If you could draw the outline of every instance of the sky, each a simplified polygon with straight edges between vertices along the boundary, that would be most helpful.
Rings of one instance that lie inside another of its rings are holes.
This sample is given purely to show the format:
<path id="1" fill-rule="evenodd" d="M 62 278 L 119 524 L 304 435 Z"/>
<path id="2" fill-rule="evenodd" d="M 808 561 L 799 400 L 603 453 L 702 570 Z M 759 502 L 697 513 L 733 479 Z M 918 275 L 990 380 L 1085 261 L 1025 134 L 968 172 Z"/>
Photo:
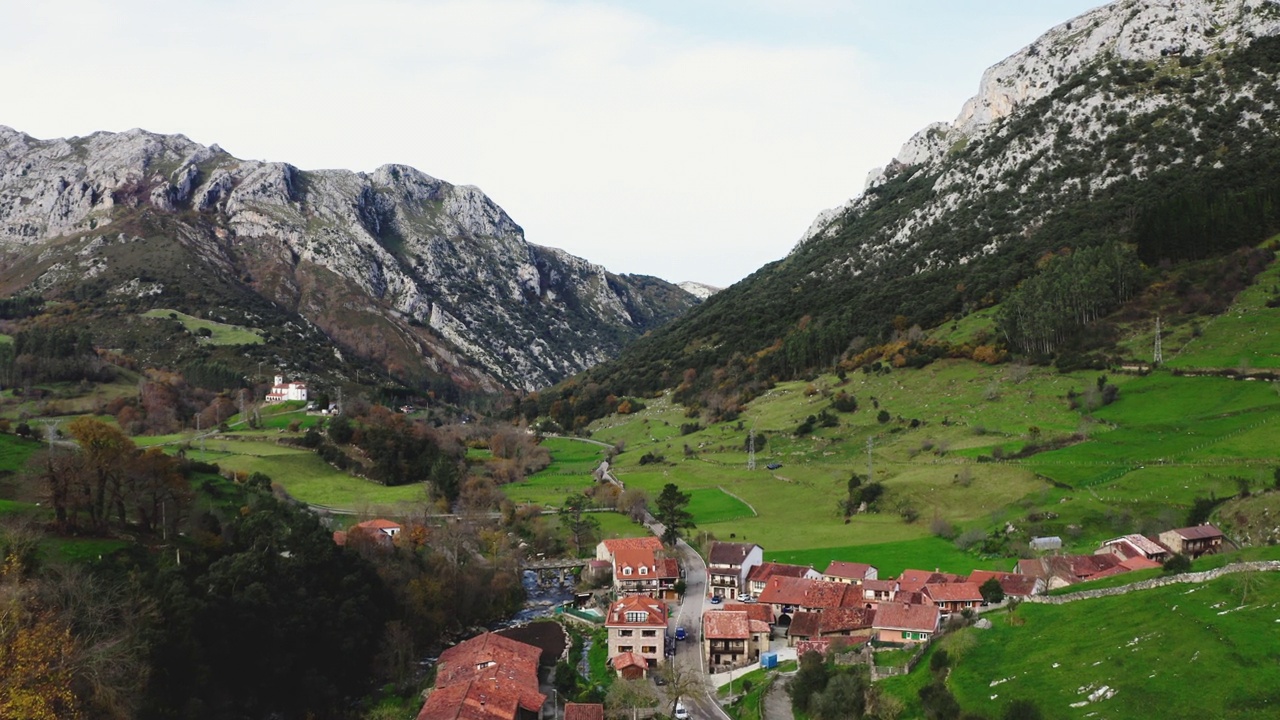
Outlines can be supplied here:
<path id="1" fill-rule="evenodd" d="M 932 121 L 951 121 L 977 89 L 983 71 L 1057 25 L 1101 3 L 1095 0 L 184 0 L 0 0 L 0 123 L 42 139 L 139 128 L 218 145 L 239 158 L 289 162 L 303 169 L 342 168 L 366 172 L 386 163 L 405 163 L 451 183 L 478 186 L 523 227 L 529 243 L 560 248 L 617 272 L 727 286 L 788 253 L 818 213 L 860 194 L 869 170 L 887 163 L 910 136 Z"/>

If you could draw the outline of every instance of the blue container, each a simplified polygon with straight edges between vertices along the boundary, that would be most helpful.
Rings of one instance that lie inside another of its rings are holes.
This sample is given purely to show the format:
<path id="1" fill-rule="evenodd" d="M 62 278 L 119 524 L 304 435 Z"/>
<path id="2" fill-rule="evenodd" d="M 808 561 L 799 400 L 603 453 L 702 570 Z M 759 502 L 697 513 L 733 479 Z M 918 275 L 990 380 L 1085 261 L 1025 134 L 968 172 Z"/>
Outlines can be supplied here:
<path id="1" fill-rule="evenodd" d="M 760 662 L 761 667 L 765 669 L 772 669 L 777 667 L 778 663 L 778 655 L 774 652 L 761 653 Z"/>

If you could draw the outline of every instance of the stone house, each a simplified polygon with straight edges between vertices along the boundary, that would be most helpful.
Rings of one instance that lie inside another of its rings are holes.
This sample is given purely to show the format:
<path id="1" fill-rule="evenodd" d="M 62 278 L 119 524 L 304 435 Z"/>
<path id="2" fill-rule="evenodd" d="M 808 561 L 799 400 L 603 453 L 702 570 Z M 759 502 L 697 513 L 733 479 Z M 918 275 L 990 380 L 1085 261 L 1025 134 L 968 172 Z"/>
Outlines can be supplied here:
<path id="1" fill-rule="evenodd" d="M 770 626 L 761 620 L 752 620 L 746 612 L 719 610 L 707 610 L 703 617 L 703 652 L 710 667 L 737 667 L 758 661 L 761 653 L 769 648 Z"/>
<path id="2" fill-rule="evenodd" d="M 638 676 L 644 676 L 649 668 L 661 665 L 664 660 L 665 637 L 668 625 L 668 609 L 664 602 L 645 595 L 633 595 L 622 598 L 611 605 L 605 617 L 605 625 L 608 637 L 608 655 L 611 664 L 619 674 L 625 675 L 627 668 L 635 668 L 637 659 L 644 666 Z"/>
<path id="3" fill-rule="evenodd" d="M 751 569 L 763 563 L 763 551 L 758 545 L 745 543 L 717 542 L 712 542 L 707 559 L 708 585 L 710 595 L 724 598 L 735 599 L 741 594 L 746 593 L 748 575 Z"/>
<path id="4" fill-rule="evenodd" d="M 1206 554 L 1211 554 L 1220 552 L 1224 538 L 1224 534 L 1214 526 L 1206 524 L 1196 526 L 1163 531 L 1159 536 L 1160 541 L 1176 554 L 1181 554 L 1194 559 Z"/>

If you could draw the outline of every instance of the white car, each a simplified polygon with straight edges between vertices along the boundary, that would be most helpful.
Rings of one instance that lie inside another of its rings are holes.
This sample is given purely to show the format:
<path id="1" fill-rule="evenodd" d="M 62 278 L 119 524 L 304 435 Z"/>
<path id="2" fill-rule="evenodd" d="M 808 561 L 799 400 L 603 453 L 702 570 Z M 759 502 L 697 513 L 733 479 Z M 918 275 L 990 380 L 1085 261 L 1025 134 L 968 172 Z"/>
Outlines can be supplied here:
<path id="1" fill-rule="evenodd" d="M 689 713 L 682 703 L 677 702 L 674 713 L 675 720 L 689 720 Z"/>
<path id="2" fill-rule="evenodd" d="M 754 601 L 754 599 L 751 595 L 746 593 L 738 594 L 737 600 L 741 603 L 749 603 Z"/>

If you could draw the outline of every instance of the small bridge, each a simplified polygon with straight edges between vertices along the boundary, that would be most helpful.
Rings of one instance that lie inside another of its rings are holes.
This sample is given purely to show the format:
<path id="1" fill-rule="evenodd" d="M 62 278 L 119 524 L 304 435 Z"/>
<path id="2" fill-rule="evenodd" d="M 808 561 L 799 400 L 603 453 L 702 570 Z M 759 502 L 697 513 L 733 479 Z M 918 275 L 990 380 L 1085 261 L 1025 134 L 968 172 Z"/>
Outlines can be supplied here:
<path id="1" fill-rule="evenodd" d="M 536 573 L 540 586 L 558 580 L 561 585 L 566 585 L 572 582 L 572 571 L 576 569 L 586 567 L 589 561 L 588 559 L 567 558 L 548 558 L 525 561 L 521 566 L 521 571 L 530 571 Z"/>

